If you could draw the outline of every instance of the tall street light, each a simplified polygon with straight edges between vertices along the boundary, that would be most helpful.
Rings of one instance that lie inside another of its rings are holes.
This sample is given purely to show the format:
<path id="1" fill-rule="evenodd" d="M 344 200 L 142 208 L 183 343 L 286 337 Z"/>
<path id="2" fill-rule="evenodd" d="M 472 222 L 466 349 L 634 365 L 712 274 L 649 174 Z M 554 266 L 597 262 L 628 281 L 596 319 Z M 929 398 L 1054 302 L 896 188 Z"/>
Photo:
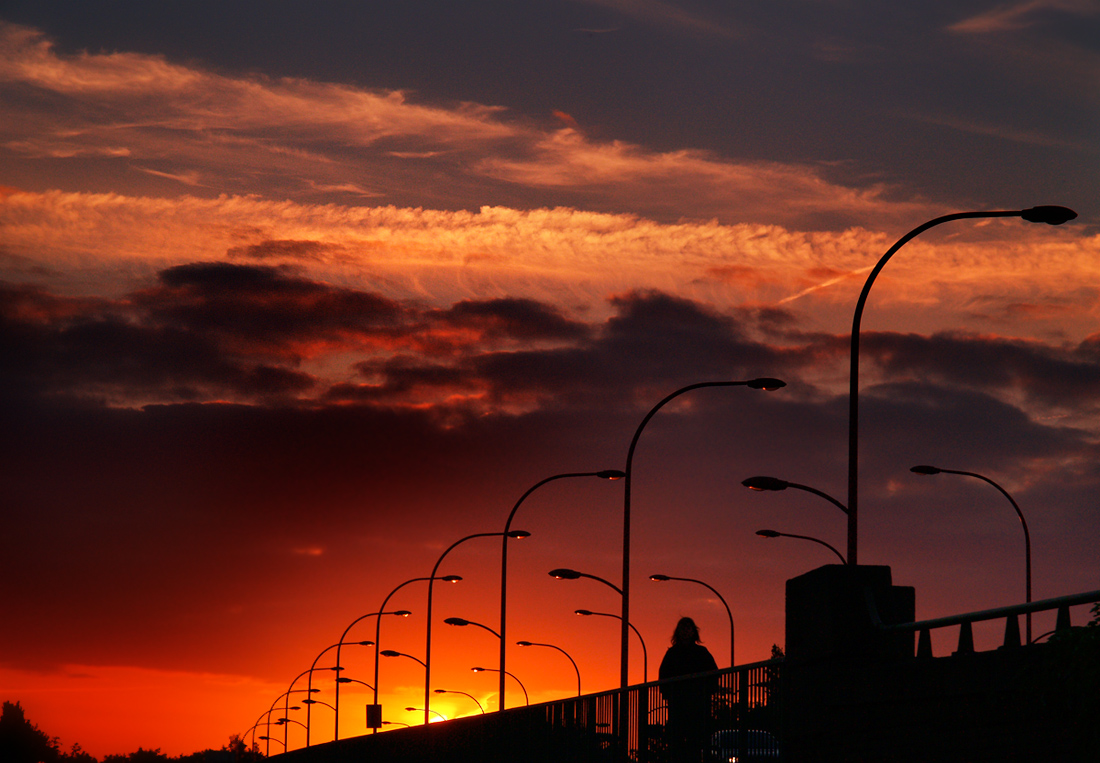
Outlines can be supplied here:
<path id="1" fill-rule="evenodd" d="M 501 598 L 499 631 L 501 636 L 499 665 L 500 675 L 498 695 L 498 710 L 505 710 L 506 648 L 507 569 L 507 564 L 509 533 L 513 519 L 523 502 L 539 488 L 546 484 L 557 480 L 569 478 L 594 477 L 605 480 L 618 480 L 625 476 L 624 472 L 616 470 L 602 470 L 594 472 L 561 473 L 546 478 L 536 483 L 525 492 L 514 505 L 506 521 L 502 538 L 501 585 Z"/>
<path id="2" fill-rule="evenodd" d="M 1075 211 L 1059 206 L 1037 206 L 1025 210 L 1003 211 L 980 211 L 955 213 L 935 218 L 915 228 L 900 239 L 882 256 L 870 273 L 859 296 L 854 313 L 851 335 L 850 361 L 848 472 L 848 536 L 847 563 L 854 566 L 858 564 L 858 411 L 859 335 L 862 315 L 869 292 L 879 273 L 893 255 L 906 243 L 926 230 L 943 223 L 963 219 L 1010 217 L 1019 217 L 1028 222 L 1059 225 L 1078 217 Z"/>
<path id="3" fill-rule="evenodd" d="M 376 620 L 374 680 L 374 692 L 373 703 L 367 710 L 368 724 L 373 729 L 373 733 L 377 733 L 378 729 L 382 723 L 381 718 L 381 708 L 379 704 L 379 675 L 380 637 L 381 617 Z M 427 577 L 418 577 L 405 581 L 394 588 L 384 599 L 379 609 L 380 612 L 385 610 L 390 598 L 405 586 L 415 582 L 430 581 Z M 446 582 L 454 583 L 462 580 L 461 576 L 453 575 L 448 575 L 437 578 Z"/>
<path id="4" fill-rule="evenodd" d="M 645 427 L 657 412 L 674 399 L 688 392 L 698 389 L 712 387 L 746 386 L 752 389 L 770 391 L 786 386 L 785 382 L 778 379 L 764 377 L 750 380 L 738 381 L 717 381 L 696 383 L 681 388 L 668 395 L 655 405 L 641 421 L 634 434 L 628 450 L 625 470 L 624 489 L 622 576 L 621 651 L 620 668 L 620 688 L 624 691 L 629 687 L 629 628 L 630 571 L 631 486 L 634 454 L 640 437 Z M 626 728 L 626 702 L 620 702 L 619 722 L 622 729 Z"/>
<path id="5" fill-rule="evenodd" d="M 628 622 L 628 627 L 637 637 L 642 648 L 643 656 L 643 683 L 648 683 L 648 660 L 645 642 L 637 628 L 632 624 Z M 609 613 L 598 612 L 585 609 L 576 609 L 575 614 L 581 616 L 599 616 L 617 619 L 621 619 L 620 615 Z"/>
<path id="6" fill-rule="evenodd" d="M 386 615 L 391 615 L 403 617 L 408 617 L 412 613 L 407 610 L 399 610 L 391 612 L 380 611 L 366 614 L 352 621 L 345 629 L 337 645 L 336 661 L 337 665 L 341 665 L 341 646 L 346 643 L 345 639 L 353 626 L 365 619 L 371 617 L 380 617 Z M 340 682 L 338 677 L 335 693 L 335 707 L 334 740 L 339 740 Z M 377 647 L 378 628 L 376 628 L 376 640 L 364 642 L 350 642 L 365 645 L 374 645 L 377 659 L 378 645 Z"/>
<path id="7" fill-rule="evenodd" d="M 294 693 L 297 691 L 303 691 L 309 694 L 320 692 L 320 689 L 315 689 L 311 686 L 305 690 L 295 690 L 294 685 L 303 676 L 309 675 L 311 683 L 312 673 L 316 670 L 330 668 L 318 668 L 311 666 L 312 667 L 302 672 L 292 680 L 287 692 L 283 695 L 285 698 L 285 708 L 288 709 L 289 705 L 290 694 Z M 284 726 L 284 747 L 287 740 L 287 736 L 286 729 Z"/>
<path id="8" fill-rule="evenodd" d="M 801 539 L 819 544 L 827 548 L 835 554 L 840 560 L 842 564 L 847 564 L 844 556 L 834 547 L 830 544 L 817 538 L 809 536 L 786 533 L 769 529 L 757 530 L 755 535 L 766 538 L 786 537 L 790 538 Z"/>
<path id="9" fill-rule="evenodd" d="M 983 475 L 973 472 L 940 468 L 927 465 L 919 465 L 911 468 L 911 472 L 923 475 L 933 475 L 943 473 L 967 476 L 981 480 L 993 486 L 1009 501 L 1016 513 L 1021 523 L 1024 534 L 1025 546 L 1025 568 L 1026 602 L 1031 604 L 1032 598 L 1031 545 L 1028 526 L 1023 514 L 1015 500 L 1003 487 L 993 480 Z M 1026 617 L 1026 631 L 1027 643 L 1031 644 L 1032 634 L 1032 623 L 1031 612 L 1027 612 Z"/>
<path id="10" fill-rule="evenodd" d="M 336 666 L 327 669 L 337 672 L 337 679 L 339 678 L 339 673 L 343 668 L 340 662 L 340 648 L 346 644 L 352 644 L 364 646 L 372 646 L 376 642 L 370 641 L 344 642 L 341 638 L 341 641 L 326 648 L 320 652 L 313 662 L 307 684 L 308 688 L 312 690 L 312 671 L 318 669 L 316 666 L 318 661 L 326 652 L 335 649 L 337 650 L 336 661 Z M 307 701 L 308 705 L 307 710 L 306 735 L 306 747 L 310 746 L 311 711 L 312 701 Z M 338 703 L 339 681 L 337 680 L 336 687 L 337 704 L 333 708 L 338 716 Z"/>
<path id="11" fill-rule="evenodd" d="M 514 679 L 520 687 L 525 697 L 525 704 L 529 706 L 529 696 L 522 682 L 515 675 L 510 672 L 504 674 Z M 474 672 L 501 672 L 496 669 L 477 666 L 470 669 Z"/>
<path id="12" fill-rule="evenodd" d="M 426 663 L 424 697 L 425 725 L 430 721 L 430 680 L 433 584 L 440 565 L 449 553 L 460 544 L 476 538 L 487 537 L 499 537 L 505 535 L 516 539 L 529 537 L 531 533 L 521 530 L 512 530 L 505 532 L 475 533 L 464 537 L 456 541 L 441 554 L 434 567 L 428 581 L 427 615 L 426 634 Z"/>
<path id="13" fill-rule="evenodd" d="M 679 581 L 695 583 L 704 586 L 716 595 L 723 605 L 726 611 L 729 623 L 730 631 L 730 664 L 731 668 L 736 666 L 734 647 L 734 639 L 735 635 L 734 622 L 731 610 L 728 604 L 724 598 L 715 588 L 701 580 L 680 577 L 676 577 L 660 574 L 653 574 L 649 576 L 650 580 L 659 582 L 672 581 Z"/>
<path id="14" fill-rule="evenodd" d="M 579 669 L 575 661 L 565 650 L 558 646 L 552 644 L 524 641 L 516 641 L 517 646 L 526 647 L 535 646 L 551 648 L 560 652 L 566 656 L 573 666 L 576 674 L 577 682 L 577 696 L 581 697 L 581 677 Z"/>

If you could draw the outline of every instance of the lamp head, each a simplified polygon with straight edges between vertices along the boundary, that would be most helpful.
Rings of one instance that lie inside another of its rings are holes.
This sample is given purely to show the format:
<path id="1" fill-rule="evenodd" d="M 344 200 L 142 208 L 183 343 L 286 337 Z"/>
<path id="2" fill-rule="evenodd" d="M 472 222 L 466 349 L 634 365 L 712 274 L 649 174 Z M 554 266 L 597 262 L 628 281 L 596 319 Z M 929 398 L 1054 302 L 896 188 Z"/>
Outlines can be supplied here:
<path id="1" fill-rule="evenodd" d="M 310 698 L 309 698 L 302 700 L 303 704 L 313 704 L 317 703 L 317 700 L 314 700 Z"/>
<path id="2" fill-rule="evenodd" d="M 403 654 L 394 650 L 383 650 L 379 653 L 383 656 L 388 657 L 399 657 Z"/>
<path id="3" fill-rule="evenodd" d="M 918 465 L 910 468 L 910 471 L 917 474 L 926 475 L 933 475 L 941 473 L 942 469 L 929 465 Z"/>
<path id="4" fill-rule="evenodd" d="M 364 646 L 369 646 L 374 645 L 374 642 L 369 640 L 365 640 L 367 641 L 354 642 L 359 645 Z"/>
<path id="5" fill-rule="evenodd" d="M 411 707 L 406 707 L 404 708 L 406 711 L 413 712 L 420 710 L 419 708 L 413 707 L 409 706 Z"/>
<path id="6" fill-rule="evenodd" d="M 353 679 L 345 677 L 338 677 L 336 680 L 337 683 L 349 683 L 353 682 Z"/>
<path id="7" fill-rule="evenodd" d="M 754 476 L 742 481 L 742 485 L 752 490 L 761 491 L 781 491 L 786 489 L 790 485 L 787 481 L 772 477 L 764 476 Z"/>
<path id="8" fill-rule="evenodd" d="M 526 647 L 527 646 L 531 646 L 533 642 L 525 641 L 516 641 L 517 645 Z"/>
<path id="9" fill-rule="evenodd" d="M 1036 223 L 1042 222 L 1051 225 L 1060 225 L 1076 218 L 1078 213 L 1068 208 L 1060 206 L 1037 206 L 1022 211 L 1021 216 L 1025 221 Z"/>
<path id="10" fill-rule="evenodd" d="M 436 689 L 435 688 L 434 693 L 440 694 L 447 693 L 447 690 L 443 689 Z"/>
<path id="11" fill-rule="evenodd" d="M 751 388 L 759 390 L 772 391 L 786 386 L 785 382 L 775 378 L 763 377 L 750 380 L 745 385 Z"/>
<path id="12" fill-rule="evenodd" d="M 761 530 L 757 530 L 755 534 L 761 537 L 770 538 L 780 537 L 780 533 L 776 531 L 768 529 L 763 529 Z"/>
<path id="13" fill-rule="evenodd" d="M 466 626 L 470 624 L 469 621 L 462 618 L 455 617 L 445 618 L 444 622 L 449 625 L 456 626 Z"/>
<path id="14" fill-rule="evenodd" d="M 660 574 L 654 574 L 649 576 L 649 580 L 661 582 L 666 581 L 672 580 L 669 576 Z"/>
<path id="15" fill-rule="evenodd" d="M 603 470 L 596 473 L 596 476 L 602 479 L 613 480 L 623 479 L 626 475 L 624 471 L 611 469 L 613 470 Z"/>
<path id="16" fill-rule="evenodd" d="M 549 575 L 557 579 L 572 580 L 580 579 L 581 574 L 574 570 L 566 568 L 559 568 L 550 571 Z"/>
<path id="17" fill-rule="evenodd" d="M 474 672 L 482 672 L 486 671 L 486 668 L 478 666 L 475 666 L 470 669 Z"/>
<path id="18" fill-rule="evenodd" d="M 530 537 L 531 533 L 527 531 L 519 530 L 516 530 L 506 533 L 507 537 L 514 539 L 520 539 Z"/>
<path id="19" fill-rule="evenodd" d="M 307 689 L 308 693 L 320 693 L 322 689 L 318 688 L 309 688 L 311 689 Z"/>
<path id="20" fill-rule="evenodd" d="M 463 579 L 461 576 L 453 575 L 449 575 L 438 578 L 445 582 L 453 583 L 461 581 Z"/>
<path id="21" fill-rule="evenodd" d="M 589 616 L 593 614 L 593 612 L 589 610 L 585 609 L 575 609 L 575 614 L 582 616 Z"/>
<path id="22" fill-rule="evenodd" d="M 403 617 L 407 617 L 411 615 L 411 611 L 405 610 L 399 610 L 392 613 L 396 616 Z"/>

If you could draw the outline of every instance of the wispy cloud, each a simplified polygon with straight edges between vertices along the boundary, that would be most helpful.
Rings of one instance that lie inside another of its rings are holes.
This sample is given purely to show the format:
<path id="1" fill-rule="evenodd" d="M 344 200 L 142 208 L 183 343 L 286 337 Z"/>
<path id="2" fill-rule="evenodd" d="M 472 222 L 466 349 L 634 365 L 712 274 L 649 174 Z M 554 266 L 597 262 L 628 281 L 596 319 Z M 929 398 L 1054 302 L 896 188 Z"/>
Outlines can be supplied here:
<path id="1" fill-rule="evenodd" d="M 736 160 L 697 150 L 650 151 L 644 146 L 587 137 L 570 116 L 556 111 L 551 125 L 516 118 L 502 108 L 471 103 L 437 104 L 418 102 L 411 93 L 297 79 L 224 74 L 135 52 L 60 54 L 49 39 L 35 30 L 0 22 L 0 88 L 31 89 L 51 96 L 39 99 L 13 99 L 12 112 L 0 132 L 0 145 L 18 157 L 46 162 L 109 157 L 141 172 L 128 175 L 132 191 L 171 192 L 159 179 L 185 185 L 298 200 L 365 198 L 424 203 L 426 193 L 440 208 L 467 208 L 506 199 L 541 207 L 548 198 L 601 210 L 632 209 L 657 219 L 714 218 L 729 222 L 748 220 L 800 227 L 835 227 L 912 218 L 928 211 L 927 203 L 899 201 L 882 186 L 848 187 L 828 180 L 820 168 L 805 164 Z M 673 8 L 654 2 L 647 13 L 672 13 Z"/>
<path id="2" fill-rule="evenodd" d="M 966 18 L 949 26 L 948 30 L 957 33 L 980 34 L 1005 33 L 1026 28 L 1039 23 L 1041 14 L 1052 12 L 1062 13 L 1075 16 L 1091 16 L 1100 14 L 1100 5 L 1094 0 L 1025 0 L 1027 1 L 1003 5 L 980 14 Z"/>

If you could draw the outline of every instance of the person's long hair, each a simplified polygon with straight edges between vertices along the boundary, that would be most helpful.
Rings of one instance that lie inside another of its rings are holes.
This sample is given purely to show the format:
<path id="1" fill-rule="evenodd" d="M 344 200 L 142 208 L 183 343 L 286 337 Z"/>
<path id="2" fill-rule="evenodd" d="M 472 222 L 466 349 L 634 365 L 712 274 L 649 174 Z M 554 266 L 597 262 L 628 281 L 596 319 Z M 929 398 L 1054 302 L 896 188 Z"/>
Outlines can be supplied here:
<path id="1" fill-rule="evenodd" d="M 698 628 L 691 617 L 682 617 L 678 622 L 673 632 L 671 639 L 671 644 L 675 646 L 678 645 L 697 644 L 701 641 Z"/>

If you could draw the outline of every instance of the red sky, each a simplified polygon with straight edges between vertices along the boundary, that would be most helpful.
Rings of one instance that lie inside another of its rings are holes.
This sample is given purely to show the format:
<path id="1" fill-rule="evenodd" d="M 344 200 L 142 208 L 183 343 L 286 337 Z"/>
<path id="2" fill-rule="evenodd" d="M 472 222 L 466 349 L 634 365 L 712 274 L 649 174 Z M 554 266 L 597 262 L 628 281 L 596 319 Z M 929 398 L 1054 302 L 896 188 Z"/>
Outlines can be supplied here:
<path id="1" fill-rule="evenodd" d="M 648 408 L 691 382 L 776 375 L 789 386 L 767 395 L 742 388 L 696 391 L 660 413 L 646 429 L 634 461 L 631 619 L 646 640 L 652 677 L 678 616 L 692 615 L 721 666 L 730 654 L 725 609 L 703 586 L 648 581 L 651 572 L 707 581 L 734 610 L 738 663 L 764 659 L 783 638 L 784 581 L 833 559 L 818 545 L 754 536 L 761 527 L 822 538 L 844 550 L 844 515 L 808 493 L 750 494 L 739 481 L 765 473 L 846 497 L 848 338 L 854 304 L 869 269 L 901 234 L 947 211 L 1068 205 L 1081 216 L 1061 228 L 1009 220 L 949 223 L 909 243 L 881 274 L 863 316 L 860 563 L 891 565 L 895 584 L 915 586 L 920 619 L 1016 603 L 1024 599 L 1022 528 L 1004 498 L 978 480 L 911 475 L 918 462 L 986 474 L 1014 494 L 1032 530 L 1035 599 L 1100 588 L 1097 446 L 1100 441 L 1100 237 L 1097 226 L 1097 6 L 1094 2 L 934 3 L 883 19 L 871 4 L 745 8 L 705 2 L 579 0 L 554 3 L 399 4 L 367 14 L 335 4 L 195 3 L 184 16 L 138 3 L 8 3 L 0 14 L 0 402 L 0 467 L 7 490 L 0 552 L 5 613 L 0 635 L 0 699 L 21 702 L 33 723 L 97 756 L 158 747 L 173 756 L 219 745 L 247 730 L 342 631 L 406 579 L 426 576 L 443 550 L 465 534 L 501 531 L 511 505 L 533 484 L 553 474 L 623 468 L 630 437 Z M 513 525 L 533 535 L 510 546 L 508 639 L 558 644 L 577 661 L 585 692 L 618 685 L 618 623 L 573 615 L 574 609 L 618 612 L 617 594 L 592 580 L 554 581 L 546 572 L 566 566 L 621 583 L 622 484 L 583 479 L 552 482 L 526 500 Z M 468 692 L 495 709 L 497 677 L 470 668 L 497 665 L 493 634 L 443 625 L 450 616 L 499 628 L 499 541 L 479 538 L 455 549 L 440 570 L 464 581 L 438 589 L 433 612 L 432 687 Z M 508 666 L 538 702 L 575 692 L 573 667 L 555 650 L 509 647 Z M 424 669 L 401 658 L 382 661 L 379 679 L 386 721 L 418 723 Z M 425 588 L 415 583 L 389 602 L 412 616 L 384 619 L 382 646 L 425 658 Z M 365 694 L 341 690 L 341 735 L 363 732 Z M 343 661 L 348 677 L 374 682 L 372 652 L 349 646 Z M 432 707 L 449 717 L 478 711 L 462 694 L 432 695 Z M 332 710 L 315 705 L 313 741 L 332 738 Z M 632 645 L 632 680 L 642 680 L 641 652 Z M 366 620 L 348 636 L 374 639 Z M 317 697 L 332 703 L 331 675 Z"/>

